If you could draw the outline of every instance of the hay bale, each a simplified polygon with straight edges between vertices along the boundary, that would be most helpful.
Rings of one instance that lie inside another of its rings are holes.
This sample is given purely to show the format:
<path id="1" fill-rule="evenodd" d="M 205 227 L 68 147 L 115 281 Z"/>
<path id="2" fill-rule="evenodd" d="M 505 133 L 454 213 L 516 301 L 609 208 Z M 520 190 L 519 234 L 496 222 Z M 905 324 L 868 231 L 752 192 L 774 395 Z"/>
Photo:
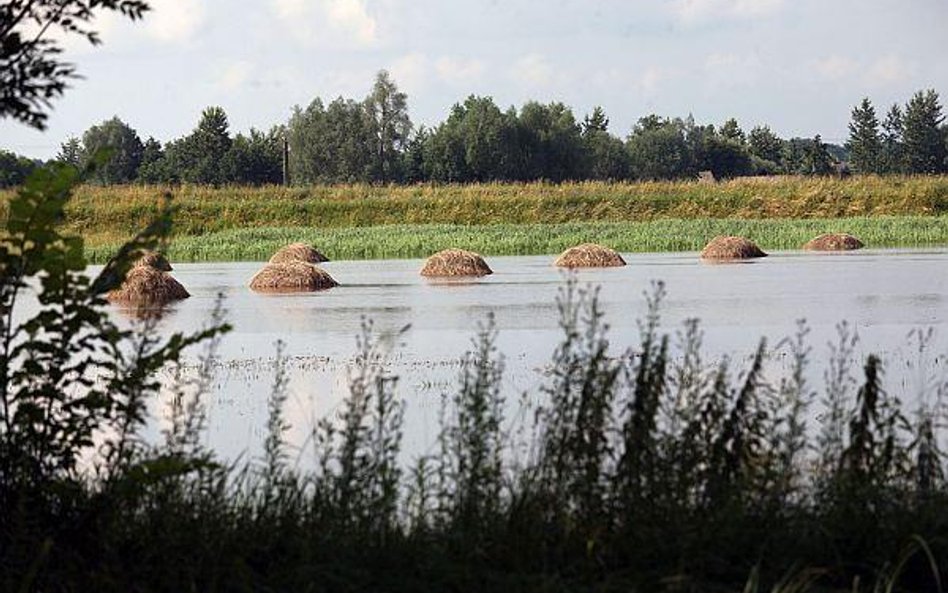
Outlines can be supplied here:
<path id="1" fill-rule="evenodd" d="M 328 258 L 311 246 L 305 243 L 297 242 L 286 246 L 277 251 L 270 259 L 269 263 L 274 264 L 285 263 L 294 261 L 315 264 L 327 262 Z"/>
<path id="2" fill-rule="evenodd" d="M 864 244 L 857 238 L 846 233 L 828 233 L 816 237 L 805 244 L 802 249 L 814 251 L 840 251 L 855 250 L 863 248 Z"/>
<path id="3" fill-rule="evenodd" d="M 170 263 L 163 254 L 153 251 L 145 251 L 141 257 L 135 262 L 134 267 L 149 267 L 158 271 L 169 272 L 173 269 Z"/>
<path id="4" fill-rule="evenodd" d="M 733 236 L 718 236 L 711 240 L 702 251 L 700 255 L 701 259 L 722 260 L 747 259 L 768 256 L 756 244 L 745 238 Z"/>
<path id="5" fill-rule="evenodd" d="M 554 262 L 556 266 L 569 268 L 590 267 L 614 267 L 625 266 L 626 263 L 619 253 L 612 249 L 598 244 L 586 243 L 566 249 Z"/>
<path id="6" fill-rule="evenodd" d="M 481 256 L 474 252 L 458 249 L 446 249 L 429 257 L 420 273 L 424 277 L 439 277 L 482 276 L 494 273 Z"/>
<path id="7" fill-rule="evenodd" d="M 328 289 L 339 285 L 326 271 L 312 264 L 298 261 L 289 261 L 284 263 L 267 264 L 253 276 L 249 285 L 252 290 L 259 292 L 285 293 L 300 292 L 310 292 Z"/>
<path id="8" fill-rule="evenodd" d="M 121 287 L 111 291 L 107 295 L 107 299 L 112 302 L 118 303 L 151 306 L 156 305 L 163 305 L 178 300 L 187 298 L 191 295 L 181 284 L 167 273 L 147 266 L 136 266 L 129 271 Z"/>

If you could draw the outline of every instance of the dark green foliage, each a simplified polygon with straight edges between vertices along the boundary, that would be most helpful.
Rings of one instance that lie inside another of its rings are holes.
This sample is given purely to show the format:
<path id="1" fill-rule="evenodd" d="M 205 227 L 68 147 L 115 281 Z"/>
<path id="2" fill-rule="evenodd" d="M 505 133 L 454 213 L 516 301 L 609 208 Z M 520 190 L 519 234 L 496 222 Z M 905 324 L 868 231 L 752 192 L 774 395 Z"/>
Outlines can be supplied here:
<path id="1" fill-rule="evenodd" d="M 894 104 L 887 113 L 886 118 L 882 124 L 882 169 L 884 173 L 895 174 L 905 172 L 904 151 L 902 143 L 903 139 L 904 127 L 902 110 L 898 104 Z"/>
<path id="2" fill-rule="evenodd" d="M 395 181 L 401 178 L 400 155 L 409 141 L 412 125 L 407 109 L 407 95 L 399 90 L 387 71 L 383 70 L 378 73 L 372 90 L 363 103 L 368 119 L 371 142 L 369 148 L 373 157 L 373 178 L 383 182 Z"/>
<path id="3" fill-rule="evenodd" d="M 25 157 L 15 154 L 12 152 L 0 149 L 0 188 L 16 187 L 22 184 L 30 174 L 33 171 L 37 168 L 37 163 Z"/>
<path id="4" fill-rule="evenodd" d="M 920 174 L 934 174 L 946 171 L 945 159 L 948 155 L 948 146 L 946 146 L 944 132 L 941 126 L 945 119 L 938 94 L 933 90 L 917 92 L 906 105 L 902 122 L 902 148 L 906 172 Z"/>
<path id="5" fill-rule="evenodd" d="M 823 143 L 820 135 L 816 135 L 813 139 L 806 144 L 803 154 L 800 166 L 800 172 L 807 175 L 827 175 L 833 173 L 833 159 L 825 143 Z"/>
<path id="6" fill-rule="evenodd" d="M 622 141 L 608 132 L 609 121 L 601 107 L 597 106 L 591 114 L 586 116 L 582 125 L 582 138 L 586 161 L 586 168 L 583 177 L 589 179 L 608 181 L 617 181 L 629 178 L 629 155 Z"/>
<path id="7" fill-rule="evenodd" d="M 141 18 L 150 7 L 143 0 L 9 0 L 0 4 L 0 118 L 10 117 L 38 129 L 44 129 L 47 116 L 46 112 L 52 100 L 62 95 L 70 80 L 77 77 L 75 66 L 60 59 L 63 48 L 63 39 L 72 36 L 85 38 L 92 46 L 101 43 L 98 33 L 90 28 L 95 16 L 115 12 L 134 20 Z"/>
<path id="8" fill-rule="evenodd" d="M 693 155 L 685 136 L 685 124 L 680 120 L 670 120 L 651 115 L 639 120 L 627 142 L 631 163 L 631 167 L 635 178 L 645 180 L 693 178 L 697 173 L 693 161 Z"/>
<path id="9" fill-rule="evenodd" d="M 850 135 L 846 145 L 851 155 L 851 164 L 858 173 L 878 173 L 882 172 L 883 152 L 883 147 L 879 129 L 879 123 L 876 117 L 875 110 L 868 98 L 864 98 L 860 105 L 856 106 L 852 112 L 852 119 L 849 125 L 849 131 Z"/>
<path id="10" fill-rule="evenodd" d="M 78 168 L 82 167 L 83 157 L 82 153 L 83 149 L 81 140 L 76 137 L 71 137 L 62 143 L 59 151 L 55 159 L 57 161 Z"/>
<path id="11" fill-rule="evenodd" d="M 93 160 L 94 155 L 104 152 L 108 155 L 104 162 L 92 168 L 87 180 L 98 184 L 107 185 L 130 183 L 137 178 L 139 168 L 143 160 L 143 144 L 135 131 L 116 116 L 88 129 L 83 135 L 79 165 L 83 166 Z M 63 162 L 71 161 L 71 146 L 63 146 Z"/>
<path id="12" fill-rule="evenodd" d="M 138 181 L 148 184 L 162 183 L 168 176 L 162 169 L 164 162 L 165 153 L 161 143 L 150 136 L 143 144 L 141 164 L 140 163 L 138 174 Z"/>
<path id="13" fill-rule="evenodd" d="M 373 162 L 373 153 L 370 148 L 372 140 L 370 123 L 362 105 L 353 101 L 339 98 L 325 107 L 320 99 L 314 100 L 305 110 L 296 107 L 288 125 L 287 132 L 290 148 L 290 177 L 297 184 L 370 181 Z"/>
<path id="14" fill-rule="evenodd" d="M 237 134 L 222 161 L 223 176 L 226 182 L 254 186 L 282 183 L 282 167 L 284 130 L 276 126 L 268 134 L 252 128 L 249 135 Z"/>
<path id="15" fill-rule="evenodd" d="M 140 496 L 205 464 L 192 450 L 158 451 L 144 444 L 136 432 L 146 419 L 146 402 L 162 388 L 157 371 L 177 363 L 186 347 L 217 336 L 225 327 L 218 324 L 190 336 L 176 334 L 166 339 L 154 338 L 154 322 L 145 322 L 139 334 L 118 329 L 104 308 L 104 293 L 119 284 L 141 250 L 156 248 L 169 231 L 170 211 L 166 208 L 153 224 L 119 251 L 94 280 L 86 277 L 81 239 L 61 235 L 56 229 L 80 171 L 68 165 L 58 164 L 36 171 L 10 202 L 0 246 L 0 310 L 0 492 L 0 554 L 5 567 L 1 588 L 46 589 L 63 585 L 50 571 L 50 564 L 88 552 L 82 540 L 96 537 L 95 530 L 112 527 L 119 514 L 136 511 Z M 28 282 L 37 284 L 38 312 L 20 321 L 14 313 L 28 297 Z M 80 461 L 92 454 L 94 461 L 84 466 Z"/>

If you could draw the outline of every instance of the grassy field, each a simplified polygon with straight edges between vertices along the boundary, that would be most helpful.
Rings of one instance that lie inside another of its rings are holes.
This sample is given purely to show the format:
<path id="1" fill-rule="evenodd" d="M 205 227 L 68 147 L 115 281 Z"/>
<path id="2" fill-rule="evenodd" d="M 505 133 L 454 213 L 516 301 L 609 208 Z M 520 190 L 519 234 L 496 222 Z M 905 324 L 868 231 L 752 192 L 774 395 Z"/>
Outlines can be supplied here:
<path id="1" fill-rule="evenodd" d="M 163 194 L 171 194 L 176 208 L 174 258 L 181 260 L 263 259 L 274 247 L 291 240 L 310 240 L 336 258 L 419 257 L 444 246 L 461 245 L 490 254 L 552 253 L 580 240 L 596 240 L 625 251 L 680 250 L 698 249 L 715 233 L 747 234 L 768 249 L 796 248 L 817 232 L 843 230 L 857 234 L 871 246 L 916 246 L 948 243 L 948 177 L 746 178 L 707 186 L 695 182 L 523 184 L 381 186 L 359 185 L 296 188 L 194 187 L 80 187 L 69 205 L 65 231 L 82 235 L 96 260 L 140 229 L 157 208 Z M 1 215 L 11 194 L 0 194 Z"/>
<path id="2" fill-rule="evenodd" d="M 766 250 L 796 249 L 815 235 L 826 232 L 843 231 L 855 234 L 872 247 L 931 246 L 948 244 L 948 217 L 888 216 L 888 217 L 794 220 L 698 219 L 691 220 L 665 219 L 635 223 L 598 223 L 459 225 L 393 225 L 349 228 L 269 227 L 224 230 L 199 236 L 180 236 L 171 243 L 169 255 L 173 261 L 263 261 L 280 247 L 294 241 L 305 241 L 315 245 L 331 258 L 339 260 L 420 258 L 447 247 L 463 247 L 487 255 L 554 254 L 572 245 L 590 241 L 602 243 L 624 252 L 697 251 L 714 235 L 733 234 L 749 237 Z M 114 253 L 119 244 L 92 244 L 86 249 L 92 262 L 101 264 Z"/>

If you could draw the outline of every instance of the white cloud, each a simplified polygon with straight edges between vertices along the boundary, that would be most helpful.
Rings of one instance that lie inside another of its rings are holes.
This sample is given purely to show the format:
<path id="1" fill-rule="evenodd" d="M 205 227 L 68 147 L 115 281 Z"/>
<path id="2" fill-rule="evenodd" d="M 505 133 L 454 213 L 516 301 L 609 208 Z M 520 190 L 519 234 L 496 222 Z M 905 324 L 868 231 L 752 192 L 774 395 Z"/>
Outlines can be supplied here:
<path id="1" fill-rule="evenodd" d="M 511 74 L 515 80 L 530 87 L 537 88 L 547 87 L 553 82 L 554 74 L 554 67 L 540 54 L 533 53 L 524 56 L 515 62 L 511 70 Z"/>
<path id="2" fill-rule="evenodd" d="M 218 86 L 227 91 L 233 91 L 245 85 L 250 79 L 254 69 L 253 64 L 247 61 L 238 61 L 230 64 L 221 72 L 217 82 Z"/>
<path id="3" fill-rule="evenodd" d="M 894 55 L 888 55 L 878 59 L 871 64 L 865 74 L 866 81 L 872 85 L 885 86 L 902 83 L 908 79 L 914 70 L 914 65 L 906 62 L 898 56 Z"/>
<path id="4" fill-rule="evenodd" d="M 175 43 L 186 41 L 193 37 L 200 29 L 206 20 L 206 8 L 203 0 L 152 0 L 150 4 L 152 8 L 145 20 L 147 31 L 150 36 L 162 42 Z"/>
<path id="5" fill-rule="evenodd" d="M 373 44 L 376 40 L 376 21 L 367 12 L 364 0 L 327 0 L 325 9 L 331 24 L 336 28 L 351 35 L 357 43 L 364 46 Z"/>
<path id="6" fill-rule="evenodd" d="M 858 63 L 854 60 L 846 56 L 833 55 L 817 60 L 814 65 L 815 70 L 825 79 L 834 80 L 840 80 L 851 76 L 859 67 Z"/>
<path id="7" fill-rule="evenodd" d="M 484 61 L 474 58 L 458 58 L 445 56 L 438 59 L 435 64 L 435 68 L 440 79 L 451 86 L 469 88 L 475 83 L 481 80 L 486 70 L 486 65 Z"/>
<path id="8" fill-rule="evenodd" d="M 400 89 L 410 95 L 417 94 L 424 90 L 427 85 L 429 72 L 429 62 L 427 57 L 423 53 L 416 52 L 404 55 L 396 60 L 389 70 L 393 78 L 398 85 Z"/>
<path id="9" fill-rule="evenodd" d="M 786 0 L 674 0 L 671 4 L 672 13 L 681 22 L 687 24 L 694 24 L 711 21 L 726 20 L 740 20 L 761 18 L 774 14 L 783 8 Z"/>
<path id="10" fill-rule="evenodd" d="M 369 12 L 365 0 L 270 0 L 271 10 L 282 23 L 300 42 L 310 45 L 316 43 L 337 47 L 341 44 L 358 48 L 372 47 L 378 43 L 378 25 L 376 19 Z"/>
<path id="11" fill-rule="evenodd" d="M 282 19 L 290 19 L 305 16 L 307 12 L 307 4 L 306 0 L 272 0 L 272 6 L 278 17 Z"/>

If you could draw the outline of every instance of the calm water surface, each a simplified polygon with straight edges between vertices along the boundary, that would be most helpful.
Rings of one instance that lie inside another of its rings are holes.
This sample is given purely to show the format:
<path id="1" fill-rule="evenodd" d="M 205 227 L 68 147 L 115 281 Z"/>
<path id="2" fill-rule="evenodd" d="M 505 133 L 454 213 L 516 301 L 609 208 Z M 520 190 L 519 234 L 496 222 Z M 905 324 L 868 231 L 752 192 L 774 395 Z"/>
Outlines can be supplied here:
<path id="1" fill-rule="evenodd" d="M 228 319 L 236 328 L 224 339 L 212 402 L 208 441 L 226 457 L 257 450 L 262 439 L 276 341 L 284 341 L 291 374 L 289 411 L 293 442 L 302 443 L 315 418 L 334 412 L 346 390 L 346 375 L 363 318 L 372 319 L 378 334 L 391 337 L 390 370 L 401 377 L 399 389 L 408 402 L 406 448 L 423 452 L 436 435 L 439 396 L 455 385 L 459 358 L 470 346 L 478 325 L 492 312 L 499 330 L 498 346 L 506 361 L 505 387 L 512 400 L 523 391 L 536 391 L 543 382 L 542 371 L 561 335 L 556 299 L 565 277 L 548 256 L 489 258 L 495 275 L 467 282 L 429 281 L 418 276 L 421 260 L 331 262 L 323 265 L 343 285 L 323 293 L 283 296 L 254 294 L 245 287 L 260 263 L 176 264 L 174 274 L 193 295 L 175 306 L 159 325 L 162 332 L 194 330 L 206 321 L 218 294 L 224 294 Z M 844 254 L 778 253 L 750 263 L 704 264 L 692 253 L 628 255 L 626 267 L 579 271 L 579 284 L 601 286 L 600 296 L 616 354 L 637 344 L 639 321 L 647 310 L 643 296 L 654 280 L 664 281 L 668 293 L 662 308 L 662 328 L 674 333 L 687 318 L 700 318 L 709 360 L 728 354 L 742 364 L 765 335 L 772 345 L 795 333 L 797 319 L 806 319 L 812 330 L 808 342 L 814 347 L 812 382 L 819 388 L 829 340 L 833 340 L 838 322 L 848 321 L 860 334 L 859 354 L 880 353 L 887 362 L 887 386 L 911 398 L 931 374 L 944 374 L 948 335 L 948 249 L 927 250 L 866 250 Z M 918 368 L 919 357 L 907 337 L 912 329 L 932 327 L 936 332 L 929 359 Z M 778 374 L 782 368 L 778 352 L 772 366 Z M 128 320 L 127 314 L 117 309 L 116 316 Z"/>

